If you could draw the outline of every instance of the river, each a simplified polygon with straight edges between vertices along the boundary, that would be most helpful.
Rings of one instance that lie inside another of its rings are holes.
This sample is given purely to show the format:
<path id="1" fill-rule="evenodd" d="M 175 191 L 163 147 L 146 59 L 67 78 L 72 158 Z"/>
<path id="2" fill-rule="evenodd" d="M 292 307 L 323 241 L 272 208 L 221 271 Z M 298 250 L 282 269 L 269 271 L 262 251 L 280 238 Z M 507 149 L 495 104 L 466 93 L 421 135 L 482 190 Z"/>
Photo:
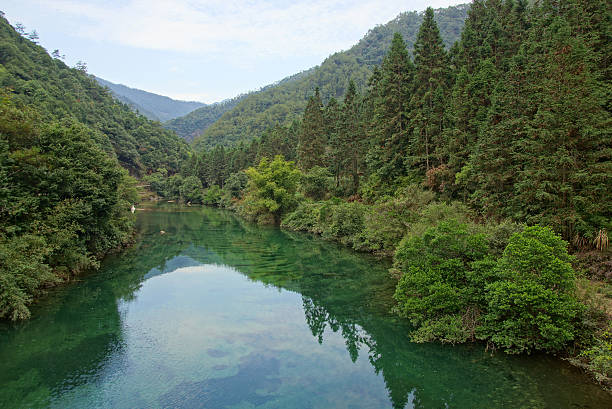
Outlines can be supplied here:
<path id="1" fill-rule="evenodd" d="M 502 353 L 491 354 L 481 345 L 414 344 L 409 341 L 407 324 L 389 313 L 393 282 L 387 273 L 388 263 L 313 237 L 245 223 L 228 212 L 214 209 L 159 206 L 137 212 L 138 239 L 134 247 L 105 259 L 100 270 L 53 291 L 32 308 L 32 320 L 16 323 L 0 323 L 0 408 L 50 407 L 65 408 L 518 408 L 611 408 L 612 398 L 577 369 L 551 356 L 509 356 Z"/>

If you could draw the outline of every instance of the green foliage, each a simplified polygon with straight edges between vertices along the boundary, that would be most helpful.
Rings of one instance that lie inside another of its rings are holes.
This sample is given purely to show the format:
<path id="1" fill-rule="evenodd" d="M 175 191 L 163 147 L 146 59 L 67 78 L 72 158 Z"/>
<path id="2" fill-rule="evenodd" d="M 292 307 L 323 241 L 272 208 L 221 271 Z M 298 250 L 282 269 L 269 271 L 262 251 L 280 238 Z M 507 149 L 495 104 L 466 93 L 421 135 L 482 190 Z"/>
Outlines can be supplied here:
<path id="1" fill-rule="evenodd" d="M 332 182 L 332 175 L 326 167 L 315 166 L 308 171 L 304 173 L 300 185 L 301 189 L 305 196 L 315 200 L 322 200 L 330 190 Z"/>
<path id="2" fill-rule="evenodd" d="M 393 180 L 406 174 L 405 162 L 408 146 L 410 130 L 409 104 L 414 75 L 414 65 L 410 58 L 403 39 L 399 33 L 395 33 L 388 53 L 381 64 L 380 77 L 372 87 L 371 93 L 376 96 L 373 99 L 373 112 L 374 120 L 371 125 L 372 141 L 370 149 L 367 154 L 367 161 L 370 172 L 378 175 L 382 183 L 389 183 Z"/>
<path id="3" fill-rule="evenodd" d="M 535 226 L 526 228 L 523 232 L 513 235 L 497 265 L 495 271 L 497 280 L 487 287 L 487 313 L 484 317 L 482 336 L 510 352 L 528 352 L 535 350 L 558 351 L 575 338 L 577 331 L 577 321 L 583 309 L 575 297 L 575 274 L 571 265 L 572 258 L 567 251 L 567 244 L 549 228 Z"/>
<path id="4" fill-rule="evenodd" d="M 228 178 L 225 183 L 225 188 L 230 194 L 232 198 L 237 199 L 241 198 L 244 190 L 246 189 L 248 182 L 248 177 L 245 172 L 239 171 L 241 172 L 232 173 Z"/>
<path id="5" fill-rule="evenodd" d="M 29 316 L 28 306 L 44 289 L 67 279 L 78 272 L 98 266 L 98 258 L 127 242 L 134 223 L 128 209 L 136 199 L 134 181 L 113 159 L 94 142 L 94 132 L 74 119 L 68 119 L 61 123 L 42 123 L 38 114 L 28 108 L 16 106 L 10 99 L 4 98 L 0 104 L 0 216 L 0 317 L 23 319 Z"/>
<path id="6" fill-rule="evenodd" d="M 220 187 L 216 185 L 212 185 L 207 189 L 204 192 L 202 203 L 206 205 L 213 206 L 220 206 L 222 202 L 222 197 L 223 193 Z"/>
<path id="7" fill-rule="evenodd" d="M 183 180 L 181 185 L 179 189 L 180 193 L 180 196 L 184 202 L 199 203 L 203 203 L 202 184 L 200 179 L 195 176 L 188 176 Z"/>
<path id="8" fill-rule="evenodd" d="M 355 202 L 348 203 L 340 200 L 332 200 L 322 202 L 304 202 L 299 205 L 295 211 L 289 214 L 283 219 L 282 227 L 293 230 L 298 230 L 307 231 L 312 233 L 319 234 L 324 238 L 330 240 L 336 240 L 346 245 L 354 246 L 364 228 L 364 218 L 370 206 Z"/>
<path id="9" fill-rule="evenodd" d="M 422 235 L 403 240 L 394 255 L 394 269 L 401 274 L 394 297 L 398 303 L 396 309 L 398 314 L 411 320 L 415 328 L 412 339 L 420 341 L 464 342 L 469 339 L 483 339 L 510 353 L 529 352 L 536 350 L 559 351 L 577 337 L 579 319 L 583 308 L 574 295 L 574 274 L 567 251 L 567 243 L 548 228 L 534 226 L 512 236 L 502 256 L 496 261 L 491 257 L 487 237 L 482 233 L 470 233 L 468 225 L 455 222 L 442 222 Z"/>
<path id="10" fill-rule="evenodd" d="M 296 195 L 299 182 L 302 176 L 300 172 L 291 161 L 286 161 L 279 155 L 270 161 L 264 157 L 256 168 L 252 167 L 245 171 L 249 179 L 247 192 L 239 209 L 244 216 L 260 222 L 268 222 L 280 223 L 282 215 L 294 209 L 298 202 Z"/>
<path id="11" fill-rule="evenodd" d="M 601 336 L 597 338 L 592 346 L 584 350 L 578 357 L 587 361 L 586 365 L 586 369 L 595 374 L 596 379 L 601 383 L 609 385 L 612 377 L 612 328 L 608 328 Z"/>
<path id="12" fill-rule="evenodd" d="M 327 140 L 326 130 L 324 124 L 324 118 L 319 89 L 317 88 L 314 95 L 309 100 L 304 113 L 299 135 L 297 151 L 299 167 L 304 171 L 316 166 L 324 166 L 324 157 Z"/>
<path id="13" fill-rule="evenodd" d="M 9 240 L 2 238 L 0 242 L 0 317 L 16 320 L 29 318 L 30 312 L 27 306 L 33 301 L 33 297 L 39 293 L 43 287 L 59 283 L 59 278 L 53 274 L 51 268 L 44 262 L 49 250 L 45 239 L 39 236 L 26 234 Z"/>
<path id="14" fill-rule="evenodd" d="M 402 273 L 396 289 L 394 297 L 397 302 L 396 312 L 401 316 L 408 318 L 417 328 L 413 336 L 414 341 L 422 342 L 436 339 L 445 342 L 464 342 L 469 338 L 474 339 L 481 309 L 482 287 L 477 287 L 487 278 L 480 275 L 487 270 L 480 267 L 484 264 L 491 264 L 486 258 L 488 251 L 486 237 L 482 234 L 470 234 L 467 224 L 461 224 L 455 221 L 445 221 L 426 231 L 424 235 L 405 239 L 399 245 L 394 257 L 394 269 Z"/>

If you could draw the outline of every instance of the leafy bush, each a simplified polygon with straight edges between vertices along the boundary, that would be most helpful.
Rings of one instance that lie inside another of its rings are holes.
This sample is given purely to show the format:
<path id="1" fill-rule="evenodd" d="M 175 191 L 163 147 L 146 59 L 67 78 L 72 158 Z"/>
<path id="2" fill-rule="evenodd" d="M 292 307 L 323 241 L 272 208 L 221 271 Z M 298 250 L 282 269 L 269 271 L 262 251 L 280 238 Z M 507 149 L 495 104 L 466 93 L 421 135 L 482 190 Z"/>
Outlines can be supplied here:
<path id="1" fill-rule="evenodd" d="M 433 201 L 435 196 L 432 192 L 426 191 L 415 185 L 410 185 L 400 190 L 396 197 L 375 204 L 366 212 L 364 222 L 364 229 L 355 248 L 392 254 L 399 243 L 409 230 L 411 225 L 419 221 L 421 209 Z"/>
<path id="2" fill-rule="evenodd" d="M 575 276 L 571 265 L 572 257 L 568 255 L 565 242 L 549 228 L 534 226 L 512 236 L 501 257 L 497 261 L 490 256 L 489 240 L 484 233 L 471 233 L 469 224 L 445 221 L 426 231 L 422 236 L 406 237 L 400 244 L 394 256 L 394 269 L 400 276 L 394 297 L 397 302 L 396 312 L 401 316 L 409 319 L 416 328 L 411 337 L 416 341 L 462 342 L 476 338 L 488 341 L 510 353 L 529 352 L 534 350 L 559 351 L 577 336 L 581 314 L 584 309 L 575 296 Z"/>
<path id="3" fill-rule="evenodd" d="M 98 258 L 129 241 L 133 218 L 129 213 L 130 204 L 136 200 L 135 183 L 119 165 L 93 141 L 93 131 L 73 120 L 67 120 L 61 123 L 42 124 L 28 108 L 18 108 L 9 101 L 4 100 L 0 102 L 0 317 L 23 319 L 29 316 L 28 305 L 46 288 L 67 279 L 85 269 L 98 267 Z"/>
<path id="4" fill-rule="evenodd" d="M 575 338 L 577 331 L 577 322 L 583 307 L 577 300 L 575 294 L 575 274 L 571 264 L 572 258 L 567 251 L 567 243 L 547 227 L 533 226 L 513 235 L 495 269 L 496 281 L 487 286 L 487 313 L 484 317 L 484 321 L 481 336 L 512 353 L 527 352 L 534 350 L 558 351 Z"/>
<path id="5" fill-rule="evenodd" d="M 26 319 L 31 315 L 27 306 L 32 302 L 34 297 L 46 286 L 54 284 L 60 281 L 45 262 L 45 258 L 49 250 L 43 237 L 32 235 L 25 235 L 8 240 L 3 238 L 0 242 L 0 317 L 6 317 L 13 320 Z"/>
<path id="6" fill-rule="evenodd" d="M 204 191 L 202 203 L 206 205 L 213 206 L 220 206 L 222 200 L 222 196 L 223 192 L 218 185 L 213 185 Z"/>
<path id="7" fill-rule="evenodd" d="M 296 191 L 302 175 L 293 162 L 285 161 L 280 155 L 275 157 L 273 162 L 264 157 L 256 168 L 252 167 L 246 170 L 248 178 L 248 190 L 242 203 L 238 210 L 244 216 L 262 223 L 280 223 L 282 215 L 294 209 L 297 205 Z"/>
<path id="8" fill-rule="evenodd" d="M 202 183 L 198 177 L 194 176 L 189 176 L 182 180 L 182 183 L 179 189 L 180 196 L 184 202 L 202 203 L 203 199 L 202 189 L 203 189 Z"/>
<path id="9" fill-rule="evenodd" d="M 488 271 L 483 265 L 492 265 L 491 261 L 487 259 L 488 247 L 486 237 L 482 234 L 470 234 L 467 225 L 452 220 L 441 222 L 438 226 L 428 229 L 423 236 L 410 237 L 403 240 L 396 251 L 394 259 L 394 270 L 402 273 L 393 298 L 397 301 L 396 312 L 401 316 L 409 319 L 418 329 L 412 334 L 413 340 L 422 342 L 436 339 L 446 342 L 464 342 L 469 338 L 474 338 L 482 306 L 480 302 L 482 288 L 476 285 L 485 282 Z"/>

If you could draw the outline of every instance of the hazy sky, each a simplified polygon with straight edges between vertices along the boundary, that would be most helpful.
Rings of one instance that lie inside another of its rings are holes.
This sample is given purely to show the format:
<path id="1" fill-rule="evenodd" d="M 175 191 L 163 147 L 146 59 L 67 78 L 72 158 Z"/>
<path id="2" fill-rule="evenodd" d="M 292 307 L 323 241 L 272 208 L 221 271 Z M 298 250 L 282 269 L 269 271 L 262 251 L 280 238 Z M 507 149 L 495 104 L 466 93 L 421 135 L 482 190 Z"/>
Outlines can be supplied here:
<path id="1" fill-rule="evenodd" d="M 352 46 L 372 27 L 389 21 L 402 11 L 423 10 L 428 6 L 439 7 L 463 3 L 469 0 L 358 0 L 354 1 L 332 0 L 295 1 L 279 0 L 80 0 L 3 0 L 0 8 L 13 26 L 19 22 L 26 26 L 26 31 L 37 30 L 41 44 L 50 51 L 57 49 L 66 56 L 66 63 L 72 66 L 81 59 L 87 63 L 89 72 L 108 80 L 179 99 L 195 100 L 210 103 L 258 88 L 319 64 L 329 55 Z"/>

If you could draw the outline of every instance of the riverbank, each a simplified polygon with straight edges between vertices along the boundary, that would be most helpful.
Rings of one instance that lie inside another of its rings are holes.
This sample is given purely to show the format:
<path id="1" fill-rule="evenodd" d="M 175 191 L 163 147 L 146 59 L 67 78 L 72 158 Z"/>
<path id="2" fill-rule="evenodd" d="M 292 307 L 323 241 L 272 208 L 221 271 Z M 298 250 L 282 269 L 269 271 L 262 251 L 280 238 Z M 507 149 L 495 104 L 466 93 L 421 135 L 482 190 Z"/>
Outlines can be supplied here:
<path id="1" fill-rule="evenodd" d="M 456 234 L 463 234 L 466 240 L 455 244 L 464 248 L 477 236 L 483 241 L 488 257 L 486 270 L 492 272 L 502 258 L 511 238 L 525 229 L 524 225 L 510 222 L 481 222 L 461 203 L 438 202 L 432 194 L 413 187 L 388 200 L 373 204 L 335 199 L 320 201 L 305 200 L 283 216 L 280 225 L 284 229 L 314 233 L 325 239 L 341 243 L 353 249 L 394 258 L 394 267 L 391 271 L 398 281 L 414 262 L 406 259 L 408 243 L 422 240 L 426 234 L 439 234 L 437 227 L 455 221 L 459 229 L 436 239 L 444 242 L 435 244 L 449 250 L 448 242 Z M 394 311 L 420 327 L 413 336 L 416 342 L 434 341 L 456 343 L 475 341 L 488 343 L 493 349 L 500 346 L 491 339 L 496 339 L 507 352 L 529 353 L 531 348 L 544 350 L 564 358 L 588 372 L 607 390 L 611 390 L 610 378 L 612 359 L 610 336 L 610 302 L 611 286 L 589 272 L 598 270 L 593 262 L 585 262 L 585 257 L 567 256 L 567 243 L 558 240 L 556 260 L 564 263 L 568 291 L 560 296 L 562 300 L 575 300 L 566 305 L 568 309 L 566 319 L 559 318 L 553 306 L 548 319 L 557 320 L 557 326 L 570 332 L 565 341 L 557 342 L 560 332 L 547 338 L 543 336 L 544 328 L 531 328 L 524 322 L 517 331 L 535 331 L 541 343 L 519 348 L 521 336 L 504 340 L 498 337 L 498 327 L 489 328 L 487 336 L 478 327 L 487 315 L 486 310 L 492 299 L 482 292 L 482 288 L 492 285 L 490 277 L 484 281 L 467 284 L 463 282 L 451 284 L 453 291 L 480 291 L 481 300 L 477 300 L 469 306 L 459 301 L 450 309 L 452 313 L 433 321 L 427 306 L 417 306 L 396 291 L 395 301 L 409 304 L 410 308 L 402 312 L 399 305 Z M 425 288 L 435 282 L 450 284 L 425 276 L 423 284 L 413 283 L 409 291 L 413 293 L 422 284 L 420 297 L 435 297 L 440 295 Z M 253 220 L 242 201 L 236 199 L 230 207 L 243 217 Z M 479 260 L 470 259 L 471 255 L 463 254 L 463 264 L 467 275 L 475 273 L 469 264 Z M 599 258 L 605 260 L 611 255 L 604 251 Z M 543 317 L 539 314 L 529 317 L 533 321 Z M 440 262 L 449 262 L 442 253 Z M 402 256 L 397 256 L 398 248 L 402 248 Z M 518 308 L 515 304 L 510 311 Z M 516 293 L 508 297 L 520 296 Z M 258 221 L 271 221 L 264 218 Z"/>
<path id="2" fill-rule="evenodd" d="M 479 345 L 415 344 L 408 339 L 409 323 L 389 313 L 394 286 L 387 273 L 389 263 L 313 236 L 249 223 L 229 212 L 200 206 L 185 207 L 159 203 L 150 211 L 136 212 L 138 239 L 133 247 L 105 259 L 99 271 L 54 292 L 33 307 L 33 318 L 26 323 L 2 323 L 0 344 L 0 407 L 142 407 L 197 406 L 203 402 L 212 407 L 281 407 L 291 409 L 350 406 L 355 408 L 430 407 L 573 407 L 608 408 L 612 398 L 578 370 L 564 362 L 542 354 L 528 357 L 489 353 Z"/>

